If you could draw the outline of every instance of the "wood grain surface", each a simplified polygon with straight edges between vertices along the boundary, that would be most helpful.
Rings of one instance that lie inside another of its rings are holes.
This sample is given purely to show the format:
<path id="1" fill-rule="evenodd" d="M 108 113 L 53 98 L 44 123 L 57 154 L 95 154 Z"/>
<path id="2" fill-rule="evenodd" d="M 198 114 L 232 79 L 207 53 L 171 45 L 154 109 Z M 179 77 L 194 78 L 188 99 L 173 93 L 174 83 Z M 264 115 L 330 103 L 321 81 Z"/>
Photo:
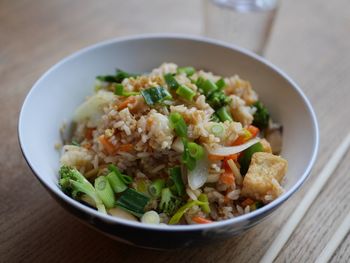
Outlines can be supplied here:
<path id="1" fill-rule="evenodd" d="M 201 34 L 201 0 L 181 1 L 161 0 L 126 1 L 60 0 L 55 1 L 35 0 L 0 0 L 0 118 L 1 122 L 0 137 L 2 141 L 0 160 L 0 262 L 139 262 L 227 262 L 258 262 L 290 214 L 301 199 L 344 136 L 350 131 L 350 2 L 346 0 L 293 0 L 281 1 L 280 7 L 266 51 L 266 57 L 284 70 L 299 83 L 313 104 L 320 124 L 321 140 L 319 156 L 310 178 L 300 191 L 289 200 L 271 217 L 244 234 L 220 243 L 204 247 L 164 252 L 146 250 L 132 247 L 111 240 L 79 222 L 62 209 L 49 195 L 34 177 L 22 158 L 17 139 L 17 125 L 20 108 L 25 96 L 37 78 L 53 64 L 65 56 L 83 47 L 106 39 L 133 34 L 156 32 L 172 32 L 194 34 Z M 322 192 L 277 258 L 275 262 L 312 262 L 316 258 L 350 209 L 350 153 L 348 153 Z M 350 235 L 348 234 L 332 258 L 330 262 L 350 262 Z"/>

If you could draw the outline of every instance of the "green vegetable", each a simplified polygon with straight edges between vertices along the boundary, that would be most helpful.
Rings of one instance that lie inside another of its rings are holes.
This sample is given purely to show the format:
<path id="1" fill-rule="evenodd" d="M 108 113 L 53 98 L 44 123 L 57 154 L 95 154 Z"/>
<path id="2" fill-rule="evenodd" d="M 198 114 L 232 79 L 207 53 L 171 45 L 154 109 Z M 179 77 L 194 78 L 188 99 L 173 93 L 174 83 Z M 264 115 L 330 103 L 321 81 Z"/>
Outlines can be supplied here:
<path id="1" fill-rule="evenodd" d="M 120 178 L 124 183 L 128 185 L 129 184 L 133 181 L 132 177 L 129 176 L 121 173 L 120 171 L 115 165 L 111 164 L 108 167 L 109 171 L 113 172 L 120 177 Z"/>
<path id="2" fill-rule="evenodd" d="M 215 110 L 225 106 L 230 102 L 230 98 L 229 97 L 225 95 L 223 91 L 216 91 L 214 92 L 213 92 L 207 97 L 206 102 Z"/>
<path id="3" fill-rule="evenodd" d="M 240 165 L 240 171 L 242 175 L 245 175 L 247 173 L 251 160 L 253 154 L 257 152 L 261 152 L 264 150 L 263 145 L 259 142 L 255 144 L 244 150 L 238 159 L 238 161 Z"/>
<path id="4" fill-rule="evenodd" d="M 72 145 L 76 146 L 80 146 L 80 145 L 74 138 L 71 143 Z"/>
<path id="5" fill-rule="evenodd" d="M 225 80 L 222 78 L 220 79 L 215 83 L 220 91 L 221 90 L 226 86 Z"/>
<path id="6" fill-rule="evenodd" d="M 123 180 L 123 179 L 120 174 L 117 174 L 113 171 L 106 175 L 106 176 L 112 188 L 115 193 L 119 193 L 125 191 L 127 188 L 127 186 Z"/>
<path id="7" fill-rule="evenodd" d="M 124 79 L 133 77 L 137 77 L 139 75 L 135 74 L 129 73 L 119 69 L 117 69 L 115 75 L 111 75 L 99 76 L 96 77 L 97 79 L 104 82 L 115 83 L 121 83 Z"/>
<path id="8" fill-rule="evenodd" d="M 192 76 L 195 72 L 195 69 L 193 67 L 189 67 L 190 66 L 186 67 L 180 67 L 177 69 L 177 73 L 179 74 L 184 73 L 188 76 Z"/>
<path id="9" fill-rule="evenodd" d="M 176 91 L 177 94 L 187 100 L 192 101 L 192 100 L 196 93 L 194 92 L 196 91 L 194 91 L 188 87 L 184 85 L 180 85 Z"/>
<path id="10" fill-rule="evenodd" d="M 179 196 L 183 196 L 185 193 L 185 187 L 182 178 L 181 169 L 178 165 L 177 167 L 170 168 L 169 171 L 170 177 L 174 183 L 177 193 Z"/>
<path id="11" fill-rule="evenodd" d="M 70 167 L 66 166 L 62 166 L 59 171 L 60 179 L 59 184 L 63 192 L 72 197 L 78 199 L 81 194 L 85 194 L 91 198 L 94 202 L 98 211 L 106 214 L 106 210 L 104 205 L 102 201 L 98 195 L 95 189 L 91 183 L 75 168 Z"/>
<path id="12" fill-rule="evenodd" d="M 198 198 L 199 202 L 200 201 L 205 203 L 201 205 L 200 206 L 203 212 L 208 214 L 209 212 L 210 214 L 210 209 L 208 201 L 208 198 L 206 194 L 203 193 L 199 195 Z"/>
<path id="13" fill-rule="evenodd" d="M 113 208 L 115 204 L 115 198 L 114 193 L 110 184 L 106 176 L 100 176 L 95 179 L 95 188 L 98 195 L 104 204 L 107 209 Z"/>
<path id="14" fill-rule="evenodd" d="M 161 194 L 163 187 L 164 189 L 165 184 L 165 180 L 163 179 L 158 179 L 156 180 L 149 186 L 149 190 L 150 194 L 154 197 L 159 197 Z"/>
<path id="15" fill-rule="evenodd" d="M 144 213 L 145 208 L 148 203 L 150 199 L 150 198 L 143 194 L 131 188 L 127 188 L 122 194 L 116 203 L 117 206 L 138 217 L 141 217 Z"/>
<path id="16" fill-rule="evenodd" d="M 198 87 L 205 96 L 208 97 L 214 92 L 218 90 L 218 86 L 212 81 L 207 79 L 205 81 L 204 79 L 200 77 L 197 81 L 197 85 Z"/>
<path id="17" fill-rule="evenodd" d="M 124 87 L 123 85 L 118 83 L 118 84 L 115 85 L 115 89 L 114 93 L 117 95 L 122 96 L 132 96 L 140 94 L 139 92 L 130 92 L 124 91 Z"/>
<path id="18" fill-rule="evenodd" d="M 210 120 L 214 122 L 220 122 L 220 120 L 216 113 L 213 113 L 211 116 Z"/>
<path id="19" fill-rule="evenodd" d="M 161 194 L 161 200 L 159 206 L 160 210 L 168 215 L 172 215 L 178 208 L 181 204 L 181 200 L 173 194 L 169 188 L 163 188 Z"/>
<path id="20" fill-rule="evenodd" d="M 196 205 L 203 206 L 201 205 L 209 204 L 204 202 L 196 200 L 192 200 L 194 201 L 190 201 L 178 209 L 176 213 L 172 216 L 169 222 L 169 224 L 177 224 L 185 213 L 186 213 L 187 210 Z"/>
<path id="21" fill-rule="evenodd" d="M 188 151 L 191 157 L 195 159 L 195 160 L 199 160 L 203 158 L 204 154 L 204 148 L 200 145 L 194 142 L 189 142 L 188 145 Z"/>
<path id="22" fill-rule="evenodd" d="M 179 83 L 178 83 L 173 75 L 174 74 L 169 73 L 164 75 L 164 78 L 167 84 L 170 89 L 175 90 L 179 87 Z"/>
<path id="23" fill-rule="evenodd" d="M 152 105 L 163 102 L 164 100 L 168 100 L 172 98 L 172 97 L 168 91 L 164 88 L 159 86 L 157 87 L 153 87 L 146 89 L 142 90 L 141 93 L 145 100 L 145 101 L 148 105 Z"/>
<path id="24" fill-rule="evenodd" d="M 224 124 L 218 123 L 217 124 L 213 124 L 210 129 L 211 133 L 215 135 L 216 137 L 220 137 L 224 135 L 225 129 L 223 125 Z"/>
<path id="25" fill-rule="evenodd" d="M 196 165 L 196 159 L 192 157 L 190 153 L 188 148 L 188 144 L 189 144 L 187 139 L 186 138 L 182 138 L 182 140 L 184 147 L 184 151 L 182 155 L 182 162 L 185 166 L 186 164 L 187 169 L 191 171 L 194 170 L 194 169 Z"/>
<path id="26" fill-rule="evenodd" d="M 216 114 L 220 120 L 221 121 L 223 122 L 228 121 L 232 122 L 233 120 L 230 113 L 228 112 L 226 107 L 222 107 L 217 110 L 216 109 Z"/>
<path id="27" fill-rule="evenodd" d="M 150 183 L 147 179 L 143 178 L 136 178 L 134 182 L 135 184 L 136 191 L 137 191 L 141 193 L 147 195 L 145 196 L 149 196 L 149 189 L 148 191 L 150 184 Z"/>
<path id="28" fill-rule="evenodd" d="M 253 116 L 254 118 L 253 122 L 252 124 L 262 130 L 268 127 L 270 116 L 270 115 L 266 107 L 259 101 L 255 103 L 254 102 L 253 106 L 256 107 L 256 111 Z"/>
<path id="29" fill-rule="evenodd" d="M 176 135 L 180 137 L 187 137 L 187 126 L 183 118 L 180 113 L 174 112 L 169 114 L 169 118 L 170 126 L 173 130 L 174 129 Z"/>

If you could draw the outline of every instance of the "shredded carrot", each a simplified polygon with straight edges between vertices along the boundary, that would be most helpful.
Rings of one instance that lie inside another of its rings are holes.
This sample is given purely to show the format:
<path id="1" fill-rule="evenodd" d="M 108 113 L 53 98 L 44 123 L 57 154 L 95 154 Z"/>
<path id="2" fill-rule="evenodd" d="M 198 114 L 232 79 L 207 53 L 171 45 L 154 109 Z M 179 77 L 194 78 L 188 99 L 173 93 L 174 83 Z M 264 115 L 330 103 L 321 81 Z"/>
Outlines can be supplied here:
<path id="1" fill-rule="evenodd" d="M 94 128 L 86 128 L 85 133 L 85 138 L 89 140 L 91 140 L 93 138 L 93 134 Z"/>
<path id="2" fill-rule="evenodd" d="M 229 186 L 233 185 L 235 181 L 234 174 L 230 171 L 226 170 L 225 172 L 221 174 L 220 179 L 220 181 L 228 186 Z"/>
<path id="3" fill-rule="evenodd" d="M 106 135 L 101 135 L 99 138 L 100 143 L 102 144 L 104 148 L 107 152 L 107 153 L 111 155 L 115 154 L 117 150 L 115 146 L 104 136 Z"/>
<path id="4" fill-rule="evenodd" d="M 249 206 L 255 203 L 255 201 L 249 198 L 247 198 L 241 203 L 242 207 L 244 207 Z"/>
<path id="5" fill-rule="evenodd" d="M 235 146 L 240 145 L 246 142 L 252 138 L 253 137 L 251 133 L 248 129 L 242 129 L 244 130 L 244 134 L 238 136 L 238 137 L 232 144 L 232 146 Z"/>
<path id="6" fill-rule="evenodd" d="M 134 103 L 136 102 L 136 98 L 133 96 L 129 96 L 131 97 L 127 97 L 123 102 L 118 105 L 118 109 L 119 111 L 127 107 L 129 105 L 127 104 Z"/>
<path id="7" fill-rule="evenodd" d="M 212 221 L 208 219 L 198 216 L 194 216 L 193 218 L 192 216 L 192 221 L 193 221 L 199 224 L 203 224 L 212 223 Z"/>
<path id="8" fill-rule="evenodd" d="M 222 160 L 226 157 L 225 156 L 221 156 L 210 154 L 208 154 L 208 159 L 212 161 L 217 161 Z"/>
<path id="9" fill-rule="evenodd" d="M 247 130 L 251 133 L 252 137 L 256 137 L 260 131 L 259 128 L 256 127 L 252 125 L 249 125 L 247 128 Z"/>
<path id="10" fill-rule="evenodd" d="M 125 145 L 121 145 L 118 149 L 118 151 L 125 152 L 129 152 L 133 149 L 133 145 L 131 144 L 123 144 Z"/>

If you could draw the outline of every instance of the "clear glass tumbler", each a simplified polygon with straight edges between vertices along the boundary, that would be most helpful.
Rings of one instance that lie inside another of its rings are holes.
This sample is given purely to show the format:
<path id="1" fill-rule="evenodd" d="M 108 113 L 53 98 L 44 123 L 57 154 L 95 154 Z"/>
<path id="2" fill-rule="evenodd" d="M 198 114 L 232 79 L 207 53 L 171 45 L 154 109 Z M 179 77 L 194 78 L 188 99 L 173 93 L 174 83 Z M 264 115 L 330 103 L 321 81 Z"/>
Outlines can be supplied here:
<path id="1" fill-rule="evenodd" d="M 262 55 L 267 41 L 277 8 L 277 0 L 204 0 L 204 35 L 238 45 L 248 49 L 258 54 Z"/>

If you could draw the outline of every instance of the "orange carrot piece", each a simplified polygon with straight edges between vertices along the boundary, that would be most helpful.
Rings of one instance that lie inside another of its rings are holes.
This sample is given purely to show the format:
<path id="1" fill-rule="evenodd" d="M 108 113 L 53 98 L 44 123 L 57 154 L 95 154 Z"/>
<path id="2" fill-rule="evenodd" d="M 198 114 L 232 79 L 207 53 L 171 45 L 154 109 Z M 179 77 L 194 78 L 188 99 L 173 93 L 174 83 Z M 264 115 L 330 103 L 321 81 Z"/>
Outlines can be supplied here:
<path id="1" fill-rule="evenodd" d="M 107 153 L 111 155 L 115 154 L 117 150 L 115 146 L 104 136 L 106 135 L 101 135 L 99 138 L 100 143 L 102 144 L 104 148 L 107 152 Z"/>
<path id="2" fill-rule="evenodd" d="M 234 154 L 226 156 L 225 157 L 224 159 L 226 162 L 231 159 L 231 160 L 236 161 L 237 161 L 238 157 L 238 153 Z"/>
<path id="3" fill-rule="evenodd" d="M 194 216 L 193 218 L 192 216 L 192 221 L 193 221 L 199 224 L 203 224 L 212 223 L 212 221 L 208 219 L 198 216 Z"/>
<path id="4" fill-rule="evenodd" d="M 243 135 L 239 135 L 239 136 L 232 144 L 232 146 L 237 146 L 243 144 L 249 140 L 253 137 L 251 133 L 248 129 L 244 129 L 244 133 Z"/>
<path id="5" fill-rule="evenodd" d="M 211 161 L 217 161 L 222 160 L 226 157 L 225 156 L 221 156 L 210 154 L 208 154 L 208 159 Z"/>
<path id="6" fill-rule="evenodd" d="M 134 103 L 136 102 L 136 98 L 133 96 L 129 96 L 131 97 L 127 97 L 123 102 L 118 105 L 118 109 L 119 111 L 127 107 L 129 105 L 127 104 Z"/>
<path id="7" fill-rule="evenodd" d="M 247 128 L 247 130 L 251 133 L 252 137 L 253 138 L 257 136 L 260 131 L 259 128 L 256 127 L 252 125 L 249 125 Z"/>
<path id="8" fill-rule="evenodd" d="M 255 203 L 255 201 L 249 198 L 247 198 L 241 203 L 242 207 L 244 207 L 249 206 Z"/>
<path id="9" fill-rule="evenodd" d="M 121 145 L 118 149 L 118 151 L 125 152 L 129 152 L 133 149 L 133 145 L 131 144 L 123 144 L 125 145 Z"/>
<path id="10" fill-rule="evenodd" d="M 228 186 L 230 186 L 234 184 L 235 180 L 233 173 L 228 171 L 225 171 L 225 172 L 221 174 L 220 179 L 220 181 Z"/>

